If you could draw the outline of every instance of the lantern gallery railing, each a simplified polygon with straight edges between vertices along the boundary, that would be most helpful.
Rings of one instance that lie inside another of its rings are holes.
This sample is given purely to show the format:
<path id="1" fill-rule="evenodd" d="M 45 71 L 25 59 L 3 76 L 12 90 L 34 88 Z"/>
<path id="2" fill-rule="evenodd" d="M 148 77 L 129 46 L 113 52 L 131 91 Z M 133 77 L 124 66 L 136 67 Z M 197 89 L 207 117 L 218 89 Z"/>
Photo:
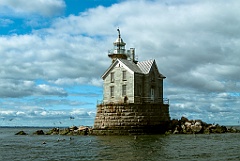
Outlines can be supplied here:
<path id="1" fill-rule="evenodd" d="M 116 104 L 131 103 L 160 103 L 164 104 L 169 105 L 169 99 L 165 98 L 154 98 L 154 99 L 150 97 L 135 97 L 134 102 L 133 102 L 129 100 L 126 102 L 125 102 L 122 100 L 109 101 L 105 100 L 99 100 L 97 101 L 97 105 L 112 104 Z"/>
<path id="2" fill-rule="evenodd" d="M 165 98 L 159 98 L 145 97 L 135 97 L 135 98 L 134 102 L 137 103 L 158 103 L 169 104 L 169 99 Z"/>

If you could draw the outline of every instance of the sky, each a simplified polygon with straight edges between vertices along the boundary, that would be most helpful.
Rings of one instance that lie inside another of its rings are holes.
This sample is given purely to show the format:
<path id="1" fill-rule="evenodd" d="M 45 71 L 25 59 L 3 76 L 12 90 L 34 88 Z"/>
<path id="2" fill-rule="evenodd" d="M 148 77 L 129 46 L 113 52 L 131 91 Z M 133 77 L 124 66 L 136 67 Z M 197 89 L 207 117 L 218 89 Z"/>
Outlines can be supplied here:
<path id="1" fill-rule="evenodd" d="M 127 49 L 134 47 L 139 61 L 155 59 L 160 72 L 167 77 L 164 81 L 164 97 L 170 99 L 170 119 L 179 119 L 183 116 L 192 119 L 200 119 L 205 122 L 226 125 L 240 125 L 240 73 L 240 9 L 240 1 L 230 0 L 101 0 L 0 0 L 0 126 L 68 126 L 93 125 L 96 112 L 96 104 L 102 100 L 103 93 L 101 76 L 110 65 L 111 61 L 107 55 L 118 35 L 117 28 L 119 28 Z"/>

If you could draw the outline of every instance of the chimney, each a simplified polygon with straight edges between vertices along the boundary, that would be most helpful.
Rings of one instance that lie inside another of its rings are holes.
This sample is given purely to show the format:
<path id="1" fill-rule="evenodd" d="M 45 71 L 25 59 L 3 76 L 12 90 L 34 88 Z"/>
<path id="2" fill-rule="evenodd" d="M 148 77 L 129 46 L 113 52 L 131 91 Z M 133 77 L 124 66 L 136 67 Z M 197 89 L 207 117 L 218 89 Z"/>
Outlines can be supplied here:
<path id="1" fill-rule="evenodd" d="M 130 48 L 131 58 L 132 56 L 132 60 L 134 63 L 138 63 L 137 62 L 135 59 L 135 48 Z"/>

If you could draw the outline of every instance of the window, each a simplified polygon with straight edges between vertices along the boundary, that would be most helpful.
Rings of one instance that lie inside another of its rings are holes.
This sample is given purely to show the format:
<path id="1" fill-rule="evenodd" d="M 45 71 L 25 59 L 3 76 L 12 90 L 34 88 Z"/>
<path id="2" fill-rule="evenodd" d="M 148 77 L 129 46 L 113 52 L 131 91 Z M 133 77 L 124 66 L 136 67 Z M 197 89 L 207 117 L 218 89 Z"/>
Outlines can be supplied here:
<path id="1" fill-rule="evenodd" d="M 126 96 L 126 85 L 122 85 L 122 96 Z"/>
<path id="2" fill-rule="evenodd" d="M 122 74 L 122 80 L 126 80 L 126 71 L 123 71 Z"/>
<path id="3" fill-rule="evenodd" d="M 114 97 L 114 86 L 110 86 L 110 97 Z"/>
<path id="4" fill-rule="evenodd" d="M 112 72 L 110 76 L 111 82 L 114 82 L 114 72 Z"/>
<path id="5" fill-rule="evenodd" d="M 152 86 L 150 93 L 151 100 L 154 100 L 154 88 Z"/>

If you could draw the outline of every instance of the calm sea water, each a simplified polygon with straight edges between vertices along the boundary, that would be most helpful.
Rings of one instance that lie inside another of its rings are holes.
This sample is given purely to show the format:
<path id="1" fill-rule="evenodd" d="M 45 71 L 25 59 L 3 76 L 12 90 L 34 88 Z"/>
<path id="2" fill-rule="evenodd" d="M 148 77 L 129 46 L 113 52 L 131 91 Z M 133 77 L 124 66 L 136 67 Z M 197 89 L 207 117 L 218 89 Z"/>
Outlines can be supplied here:
<path id="1" fill-rule="evenodd" d="M 27 161 L 40 160 L 53 161 L 64 160 L 64 161 L 99 160 L 108 161 L 106 160 L 127 161 L 177 161 L 181 160 L 192 161 L 199 161 L 203 160 L 214 161 L 223 161 L 230 160 L 235 161 L 240 161 L 240 133 L 214 134 L 207 135 L 203 134 L 193 135 L 145 135 L 134 138 L 134 136 L 71 136 L 72 138 L 70 141 L 70 136 L 60 136 L 54 135 L 48 136 L 32 135 L 33 132 L 40 129 L 32 128 L 0 128 L 0 160 L 22 160 Z M 22 130 L 30 134 L 25 136 L 15 135 L 14 134 L 21 130 Z M 46 132 L 50 129 L 39 128 Z M 61 142 L 57 140 L 61 138 Z M 42 144 L 45 140 L 46 144 Z"/>

